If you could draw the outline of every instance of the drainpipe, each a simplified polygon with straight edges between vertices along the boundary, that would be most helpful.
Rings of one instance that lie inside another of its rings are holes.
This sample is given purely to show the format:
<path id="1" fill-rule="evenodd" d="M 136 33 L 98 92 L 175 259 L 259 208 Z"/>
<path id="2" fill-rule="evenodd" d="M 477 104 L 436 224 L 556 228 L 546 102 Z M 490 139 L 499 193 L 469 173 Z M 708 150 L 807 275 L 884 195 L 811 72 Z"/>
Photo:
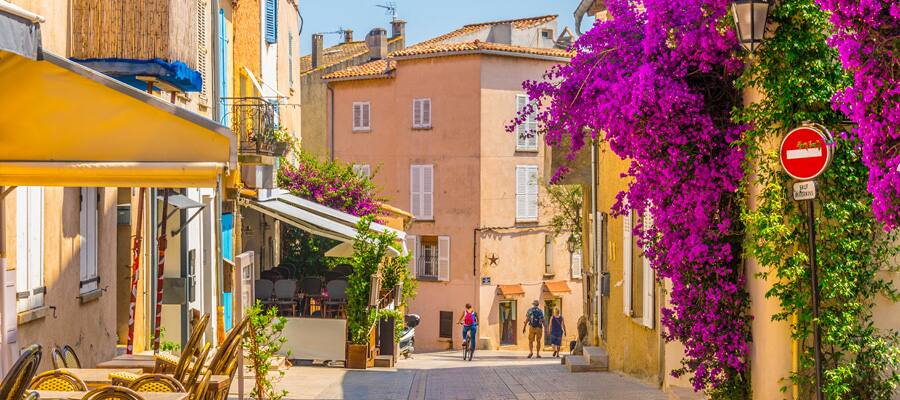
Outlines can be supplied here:
<path id="1" fill-rule="evenodd" d="M 332 87 L 328 84 L 327 89 L 329 95 L 330 111 L 328 115 L 329 121 L 329 131 L 330 151 L 330 160 L 334 161 L 335 157 L 334 152 L 334 136 L 334 109 L 334 91 Z"/>
<path id="2" fill-rule="evenodd" d="M 214 276 L 216 280 L 215 291 L 216 289 L 216 320 L 215 339 L 214 343 L 221 345 L 224 340 L 225 335 L 224 324 L 224 302 L 223 298 L 224 288 L 223 263 L 223 251 L 222 247 L 223 243 L 222 224 L 222 174 L 218 174 L 217 178 L 214 205 L 215 204 L 214 214 L 215 218 L 215 249 L 216 253 L 215 264 L 215 271 Z"/>
<path id="3" fill-rule="evenodd" d="M 5 238 L 6 240 L 5 230 L 6 226 L 4 201 L 8 190 L 6 187 L 0 186 L 0 374 L 5 374 L 7 370 L 11 365 L 11 355 L 14 349 L 10 340 L 12 335 L 8 334 L 10 330 L 5 322 L 11 318 L 4 313 L 8 308 L 6 292 L 7 290 L 7 284 L 6 280 L 7 274 L 6 247 Z"/>
<path id="4" fill-rule="evenodd" d="M 597 309 L 596 319 L 590 328 L 594 332 L 597 339 L 596 344 L 601 343 L 604 332 L 601 331 L 602 327 L 603 300 L 601 294 L 601 283 L 602 272 L 601 247 L 600 227 L 601 223 L 598 211 L 598 198 L 599 176 L 598 163 L 599 165 L 599 148 L 598 139 L 594 139 L 591 144 L 591 214 L 591 218 L 593 222 L 592 233 L 593 241 L 592 246 L 594 250 L 592 253 L 592 271 L 591 278 L 596 289 L 594 293 Z M 587 315 L 593 315 L 594 311 L 592 302 L 588 302 L 587 307 L 592 310 Z"/>

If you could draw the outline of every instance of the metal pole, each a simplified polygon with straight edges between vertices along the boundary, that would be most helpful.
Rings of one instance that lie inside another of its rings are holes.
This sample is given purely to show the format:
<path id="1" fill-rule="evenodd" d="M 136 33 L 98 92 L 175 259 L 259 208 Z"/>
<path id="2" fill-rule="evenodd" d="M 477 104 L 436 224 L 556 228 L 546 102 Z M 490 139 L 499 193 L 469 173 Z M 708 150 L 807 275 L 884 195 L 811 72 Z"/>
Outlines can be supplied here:
<path id="1" fill-rule="evenodd" d="M 824 396 L 822 391 L 823 379 L 822 359 L 821 350 L 821 331 L 819 321 L 819 291 L 817 275 L 815 232 L 814 199 L 807 200 L 808 205 L 809 245 L 810 271 L 812 290 L 812 300 L 814 332 L 813 331 L 816 383 L 816 398 L 819 400 L 824 400 Z"/>
<path id="2" fill-rule="evenodd" d="M 128 333 L 126 352 L 128 354 L 133 354 L 136 306 L 138 283 L 138 276 L 141 252 L 142 232 L 142 221 L 146 188 L 140 188 L 137 209 L 137 216 L 135 232 L 135 236 L 133 240 L 132 251 L 133 256 L 131 274 L 131 292 L 129 308 Z"/>

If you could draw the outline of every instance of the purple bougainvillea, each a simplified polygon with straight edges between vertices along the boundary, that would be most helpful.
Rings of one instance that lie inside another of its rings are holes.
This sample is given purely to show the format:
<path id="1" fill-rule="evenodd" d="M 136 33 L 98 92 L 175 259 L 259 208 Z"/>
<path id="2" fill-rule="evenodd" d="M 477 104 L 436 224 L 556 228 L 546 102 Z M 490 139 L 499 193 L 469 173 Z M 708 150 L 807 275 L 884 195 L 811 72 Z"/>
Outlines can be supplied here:
<path id="1" fill-rule="evenodd" d="M 869 169 L 868 189 L 873 196 L 873 210 L 876 217 L 888 229 L 896 228 L 900 222 L 900 147 L 900 4 L 895 0 L 818 0 L 819 4 L 830 13 L 836 32 L 830 42 L 839 52 L 844 68 L 853 73 L 853 85 L 834 95 L 834 106 L 858 125 L 852 132 L 863 142 L 863 162 Z"/>
<path id="2" fill-rule="evenodd" d="M 361 176 L 353 171 L 352 166 L 328 161 L 320 161 L 310 155 L 300 153 L 295 164 L 284 162 L 279 172 L 279 187 L 288 190 L 298 196 L 356 216 L 377 215 L 381 201 L 376 194 L 377 189 L 370 179 Z"/>
<path id="3" fill-rule="evenodd" d="M 612 211 L 619 216 L 632 209 L 636 214 L 649 213 L 654 223 L 644 226 L 639 219 L 635 231 L 659 279 L 671 281 L 670 306 L 661 311 L 666 340 L 678 340 L 686 346 L 683 367 L 673 374 L 690 373 L 695 390 L 735 391 L 745 392 L 749 335 L 748 299 L 740 259 L 740 230 L 734 196 L 743 174 L 744 149 L 735 144 L 745 127 L 733 124 L 729 112 L 741 102 L 732 82 L 742 66 L 737 53 L 738 43 L 725 18 L 728 7 L 728 0 L 644 0 L 640 6 L 627 0 L 608 0 L 609 21 L 599 22 L 573 45 L 577 53 L 569 64 L 552 68 L 541 81 L 530 81 L 523 84 L 530 97 L 545 106 L 536 111 L 547 143 L 565 152 L 571 161 L 590 139 L 605 140 L 615 154 L 631 162 L 624 176 L 630 183 L 626 192 L 620 193 Z M 555 172 L 555 180 L 568 170 L 563 168 Z"/>

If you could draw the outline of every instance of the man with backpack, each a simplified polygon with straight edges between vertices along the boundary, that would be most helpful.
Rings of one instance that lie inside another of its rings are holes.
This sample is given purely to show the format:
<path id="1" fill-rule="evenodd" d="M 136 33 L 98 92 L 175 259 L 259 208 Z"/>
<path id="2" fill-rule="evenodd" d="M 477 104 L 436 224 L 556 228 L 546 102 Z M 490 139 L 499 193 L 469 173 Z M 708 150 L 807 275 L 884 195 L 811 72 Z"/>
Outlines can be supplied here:
<path id="1" fill-rule="evenodd" d="M 523 335 L 528 329 L 529 351 L 528 359 L 533 357 L 533 346 L 536 348 L 537 358 L 541 358 L 540 351 L 542 346 L 541 342 L 544 328 L 544 313 L 539 307 L 540 302 L 537 300 L 533 300 L 533 306 L 526 313 L 525 323 L 523 327 Z"/>

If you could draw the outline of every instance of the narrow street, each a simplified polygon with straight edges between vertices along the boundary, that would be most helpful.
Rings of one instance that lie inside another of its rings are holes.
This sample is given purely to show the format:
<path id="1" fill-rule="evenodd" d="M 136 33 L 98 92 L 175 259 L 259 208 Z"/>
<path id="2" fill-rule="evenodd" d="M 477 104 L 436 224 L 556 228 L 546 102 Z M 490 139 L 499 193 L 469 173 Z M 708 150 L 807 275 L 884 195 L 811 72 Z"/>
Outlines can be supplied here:
<path id="1" fill-rule="evenodd" d="M 586 399 L 597 400 L 608 399 L 627 400 L 632 399 L 651 400 L 668 398 L 663 392 L 636 379 L 609 372 L 571 373 L 555 358 L 527 359 L 525 352 L 499 351 L 479 351 L 472 362 L 462 362 L 460 351 L 419 354 L 408 360 L 401 360 L 396 368 L 386 369 L 352 370 L 314 366 L 296 366 L 289 369 L 284 378 L 277 386 L 290 392 L 286 399 L 408 399 L 412 400 L 433 399 L 488 399 L 495 400 Z"/>

